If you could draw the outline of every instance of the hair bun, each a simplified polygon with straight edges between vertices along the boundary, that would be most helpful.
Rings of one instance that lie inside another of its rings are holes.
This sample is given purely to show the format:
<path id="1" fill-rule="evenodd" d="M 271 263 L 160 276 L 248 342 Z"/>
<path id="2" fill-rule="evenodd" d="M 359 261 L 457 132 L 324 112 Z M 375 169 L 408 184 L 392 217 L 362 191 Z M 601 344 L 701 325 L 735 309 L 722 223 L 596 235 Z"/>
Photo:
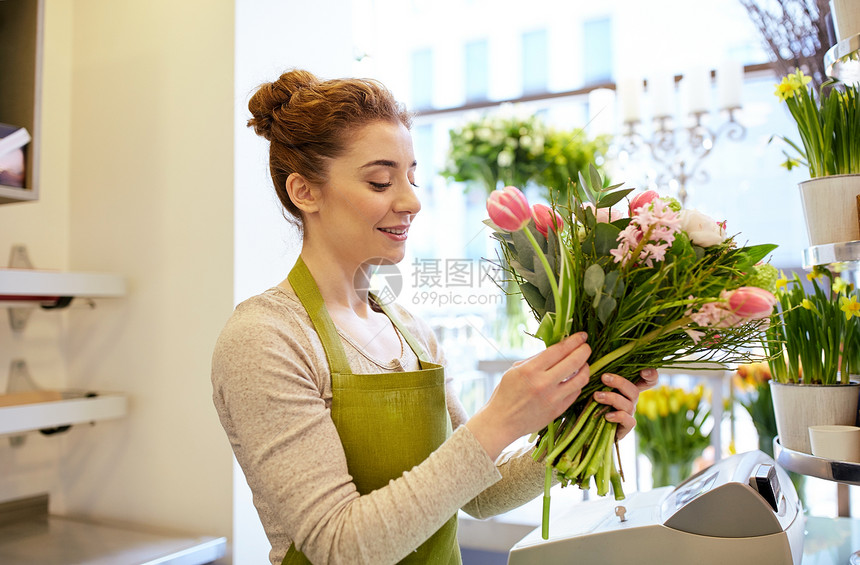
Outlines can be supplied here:
<path id="1" fill-rule="evenodd" d="M 248 107 L 253 117 L 249 120 L 247 125 L 254 128 L 255 132 L 266 139 L 272 142 L 272 131 L 273 123 L 277 121 L 277 115 L 280 110 L 288 107 L 293 96 L 302 89 L 310 88 L 319 84 L 319 79 L 310 72 L 302 70 L 292 70 L 282 74 L 276 81 L 261 85 L 251 98 Z"/>

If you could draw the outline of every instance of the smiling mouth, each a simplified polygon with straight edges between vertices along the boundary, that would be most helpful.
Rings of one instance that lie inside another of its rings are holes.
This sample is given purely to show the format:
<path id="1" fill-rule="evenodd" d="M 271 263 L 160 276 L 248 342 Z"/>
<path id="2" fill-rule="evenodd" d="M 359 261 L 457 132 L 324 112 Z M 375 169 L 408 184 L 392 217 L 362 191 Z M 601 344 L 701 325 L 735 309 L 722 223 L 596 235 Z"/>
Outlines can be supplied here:
<path id="1" fill-rule="evenodd" d="M 379 228 L 379 230 L 388 233 L 396 235 L 404 235 L 408 232 L 408 228 Z"/>

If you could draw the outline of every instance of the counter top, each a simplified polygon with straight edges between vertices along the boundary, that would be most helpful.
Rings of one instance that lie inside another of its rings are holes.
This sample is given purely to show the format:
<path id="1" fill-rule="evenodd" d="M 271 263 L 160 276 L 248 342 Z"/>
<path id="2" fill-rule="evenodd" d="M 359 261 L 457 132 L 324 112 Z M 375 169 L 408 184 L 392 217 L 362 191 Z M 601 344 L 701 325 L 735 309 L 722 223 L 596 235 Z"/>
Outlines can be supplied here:
<path id="1" fill-rule="evenodd" d="M 462 548 L 493 552 L 505 555 L 516 542 L 540 525 L 542 501 L 540 496 L 534 500 L 508 513 L 485 520 L 476 520 L 461 512 L 458 537 Z M 807 516 L 802 565 L 848 565 L 852 554 L 860 549 L 860 518 L 833 518 L 813 516 Z M 568 511 L 572 505 L 580 501 L 581 495 L 578 489 L 562 489 L 556 485 L 552 492 L 551 516 Z"/>
<path id="2" fill-rule="evenodd" d="M 148 531 L 55 516 L 43 516 L 15 521 L 0 527 L 0 563 L 7 565 L 67 565 L 71 564 L 96 565 L 138 564 L 143 565 L 200 565 L 213 562 L 225 554 L 226 539 L 222 537 L 197 536 Z"/>

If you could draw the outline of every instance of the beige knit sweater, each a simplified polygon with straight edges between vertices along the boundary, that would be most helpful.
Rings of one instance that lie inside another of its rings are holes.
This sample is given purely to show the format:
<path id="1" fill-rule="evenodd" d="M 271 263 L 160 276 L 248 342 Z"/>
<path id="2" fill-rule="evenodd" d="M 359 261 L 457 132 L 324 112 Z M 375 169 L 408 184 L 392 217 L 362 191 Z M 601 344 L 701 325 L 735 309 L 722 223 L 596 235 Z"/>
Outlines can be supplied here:
<path id="1" fill-rule="evenodd" d="M 544 466 L 533 461 L 526 450 L 504 454 L 494 463 L 464 424 L 468 416 L 447 385 L 447 405 L 455 433 L 426 460 L 373 493 L 360 497 L 350 478 L 339 437 L 329 414 L 332 396 L 330 373 L 322 345 L 304 308 L 292 290 L 275 287 L 238 305 L 222 332 L 214 351 L 212 369 L 213 397 L 217 412 L 252 492 L 255 505 L 272 548 L 269 559 L 278 565 L 292 542 L 315 564 L 394 564 L 416 548 L 460 508 L 478 518 L 492 516 L 518 506 L 538 496 L 542 489 Z M 341 336 L 353 373 L 375 373 L 416 369 L 419 365 L 415 355 L 406 344 L 401 358 L 387 362 L 374 361 L 349 340 Z M 434 361 L 444 365 L 444 359 L 430 327 L 397 306 L 396 313 Z"/>

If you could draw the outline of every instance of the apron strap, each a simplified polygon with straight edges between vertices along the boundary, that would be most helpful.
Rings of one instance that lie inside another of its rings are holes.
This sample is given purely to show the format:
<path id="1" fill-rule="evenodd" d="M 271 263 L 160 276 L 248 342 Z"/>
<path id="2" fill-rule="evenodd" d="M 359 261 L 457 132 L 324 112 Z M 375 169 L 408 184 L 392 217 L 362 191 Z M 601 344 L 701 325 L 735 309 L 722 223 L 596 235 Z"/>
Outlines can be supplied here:
<path id="1" fill-rule="evenodd" d="M 300 301 L 306 310 L 319 336 L 326 354 L 330 369 L 333 374 L 349 374 L 351 370 L 340 338 L 336 328 L 325 307 L 324 302 L 317 285 L 300 255 L 289 275 L 288 279 Z"/>

